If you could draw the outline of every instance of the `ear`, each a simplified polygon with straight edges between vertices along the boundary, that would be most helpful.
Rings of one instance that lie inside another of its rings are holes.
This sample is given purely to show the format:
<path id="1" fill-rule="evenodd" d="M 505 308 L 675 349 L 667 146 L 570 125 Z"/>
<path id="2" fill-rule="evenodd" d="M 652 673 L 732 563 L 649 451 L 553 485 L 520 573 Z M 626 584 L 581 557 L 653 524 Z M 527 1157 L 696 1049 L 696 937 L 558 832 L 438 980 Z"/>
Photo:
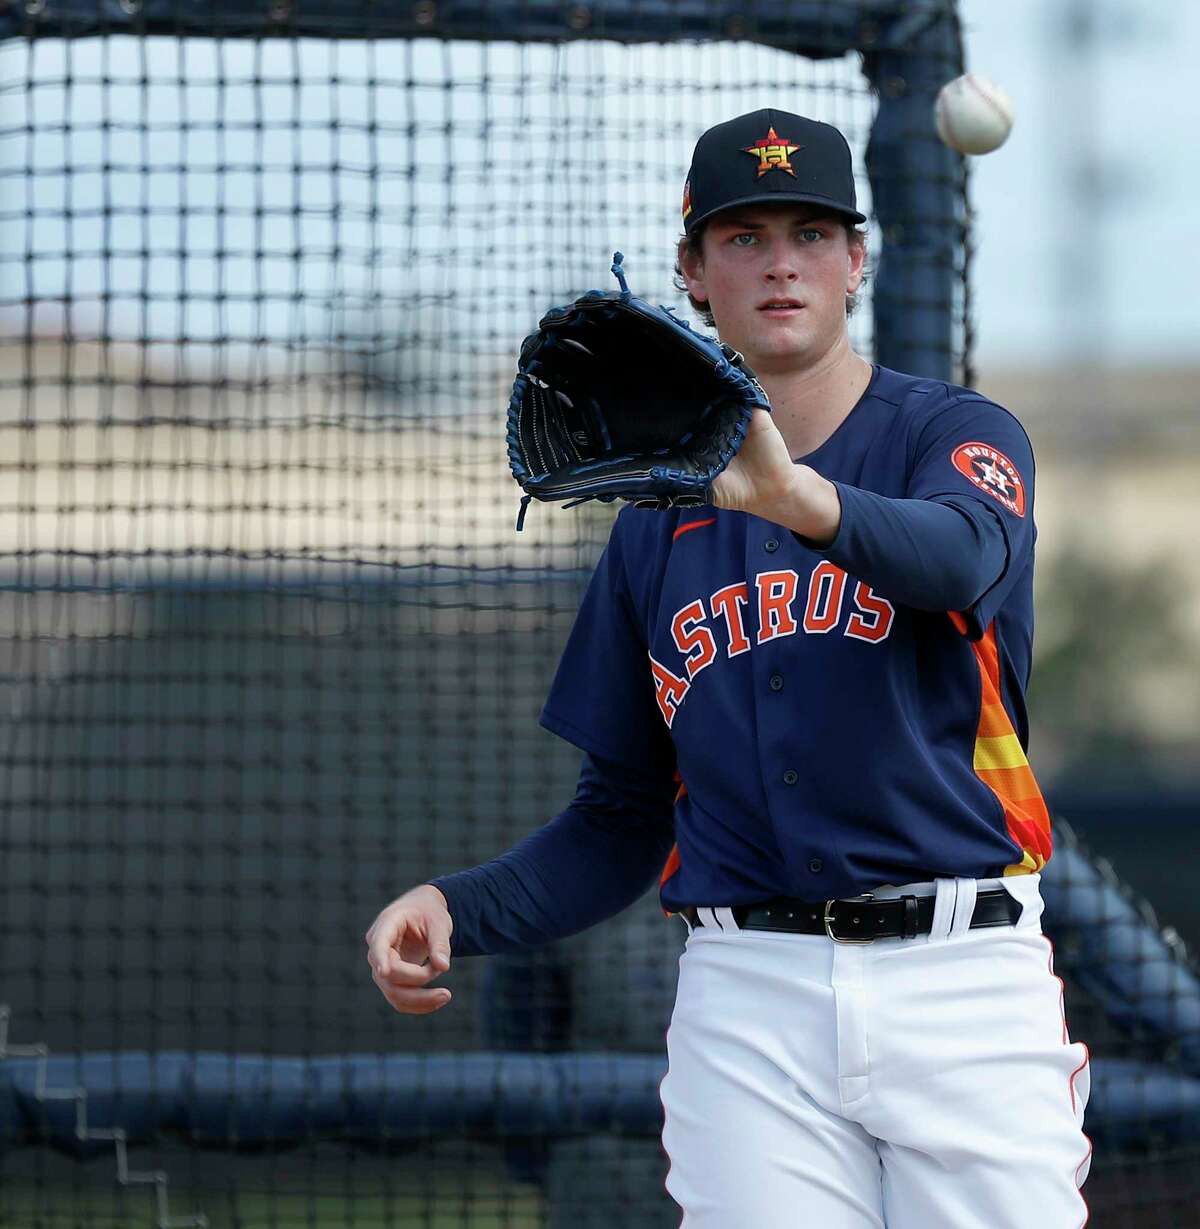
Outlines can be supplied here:
<path id="1" fill-rule="evenodd" d="M 867 251 L 866 238 L 860 235 L 852 240 L 848 235 L 847 280 L 847 293 L 852 294 L 857 291 L 863 280 L 865 269 Z"/>
<path id="2" fill-rule="evenodd" d="M 678 243 L 677 254 L 679 267 L 689 294 L 698 302 L 707 303 L 708 297 L 704 282 L 704 268 L 702 256 L 696 254 L 686 240 L 682 239 Z"/>

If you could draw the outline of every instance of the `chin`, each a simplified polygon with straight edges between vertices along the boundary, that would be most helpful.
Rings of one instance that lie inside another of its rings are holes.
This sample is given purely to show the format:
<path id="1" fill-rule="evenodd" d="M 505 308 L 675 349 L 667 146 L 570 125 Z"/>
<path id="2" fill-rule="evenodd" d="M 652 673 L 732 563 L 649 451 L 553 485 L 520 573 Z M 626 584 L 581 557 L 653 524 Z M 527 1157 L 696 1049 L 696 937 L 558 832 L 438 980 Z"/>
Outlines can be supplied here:
<path id="1" fill-rule="evenodd" d="M 812 352 L 815 348 L 816 340 L 809 330 L 780 329 L 772 335 L 758 334 L 744 352 L 748 355 L 752 353 L 766 359 L 777 359 L 793 357 L 802 358 Z"/>

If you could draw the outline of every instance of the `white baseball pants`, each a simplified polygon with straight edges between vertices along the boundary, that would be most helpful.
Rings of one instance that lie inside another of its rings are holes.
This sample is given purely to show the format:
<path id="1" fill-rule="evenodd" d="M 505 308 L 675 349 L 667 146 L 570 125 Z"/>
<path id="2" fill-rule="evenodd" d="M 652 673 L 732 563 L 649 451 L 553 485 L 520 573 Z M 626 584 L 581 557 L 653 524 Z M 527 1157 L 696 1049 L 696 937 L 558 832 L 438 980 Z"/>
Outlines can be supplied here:
<path id="1" fill-rule="evenodd" d="M 683 1210 L 682 1229 L 1076 1229 L 1088 1219 L 1081 1188 L 1092 1152 L 1081 1126 L 1090 1083 L 1086 1046 L 1068 1040 L 1060 980 L 1053 974 L 1051 945 L 1041 932 L 1038 876 L 999 880 L 946 880 L 879 891 L 876 896 L 937 895 L 932 934 L 853 947 L 819 936 L 738 930 L 728 909 L 704 912 L 711 924 L 691 929 L 681 961 L 677 998 L 667 1036 L 669 1069 L 660 1089 L 666 1117 L 662 1140 L 670 1161 L 667 1190 Z M 1017 926 L 967 930 L 977 890 L 1002 886 L 1025 905 Z"/>

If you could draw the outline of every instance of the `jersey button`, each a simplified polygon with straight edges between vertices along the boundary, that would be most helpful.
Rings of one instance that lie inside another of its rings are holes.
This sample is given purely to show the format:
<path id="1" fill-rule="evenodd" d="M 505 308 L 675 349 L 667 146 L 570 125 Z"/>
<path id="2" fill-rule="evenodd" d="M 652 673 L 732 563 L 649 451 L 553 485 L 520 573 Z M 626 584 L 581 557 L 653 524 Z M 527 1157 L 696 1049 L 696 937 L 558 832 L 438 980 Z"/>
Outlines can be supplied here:
<path id="1" fill-rule="evenodd" d="M 809 861 L 808 866 L 809 871 L 814 874 L 819 874 L 823 869 L 823 863 L 821 859 L 814 858 Z"/>
<path id="2" fill-rule="evenodd" d="M 765 552 L 772 553 L 778 550 L 780 544 L 777 538 L 769 538 L 764 543 Z"/>
<path id="3" fill-rule="evenodd" d="M 769 683 L 770 689 L 777 692 L 782 690 L 784 685 L 784 680 L 781 674 L 776 673 L 771 675 L 769 679 Z"/>
<path id="4" fill-rule="evenodd" d="M 799 779 L 798 771 L 789 769 L 784 772 L 782 778 L 784 783 L 790 786 L 796 784 Z"/>

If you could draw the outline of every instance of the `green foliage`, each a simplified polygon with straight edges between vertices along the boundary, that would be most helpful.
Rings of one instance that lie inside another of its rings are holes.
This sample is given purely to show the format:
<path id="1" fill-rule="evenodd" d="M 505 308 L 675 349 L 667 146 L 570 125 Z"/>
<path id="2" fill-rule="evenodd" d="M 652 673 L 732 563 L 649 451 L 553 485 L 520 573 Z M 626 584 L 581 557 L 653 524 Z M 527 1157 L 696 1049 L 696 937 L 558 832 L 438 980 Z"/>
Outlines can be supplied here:
<path id="1" fill-rule="evenodd" d="M 1196 733 L 1200 725 L 1200 689 L 1197 662 L 1200 650 L 1187 620 L 1190 584 L 1176 563 L 1161 558 L 1135 566 L 1087 552 L 1058 555 L 1039 567 L 1036 596 L 1037 626 L 1034 669 L 1028 693 L 1034 760 L 1046 776 L 1084 778 L 1096 784 L 1137 785 L 1171 775 L 1200 771 Z"/>

